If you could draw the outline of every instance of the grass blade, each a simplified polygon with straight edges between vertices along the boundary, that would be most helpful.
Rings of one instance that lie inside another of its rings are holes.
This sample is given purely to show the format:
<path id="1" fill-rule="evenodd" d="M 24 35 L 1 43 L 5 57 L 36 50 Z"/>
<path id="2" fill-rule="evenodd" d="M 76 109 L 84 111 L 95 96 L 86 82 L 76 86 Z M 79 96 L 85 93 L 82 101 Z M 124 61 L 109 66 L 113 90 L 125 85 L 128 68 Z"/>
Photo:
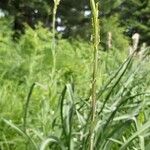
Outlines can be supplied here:
<path id="1" fill-rule="evenodd" d="M 65 147 L 64 146 L 57 137 L 53 136 L 50 137 L 43 141 L 43 142 L 40 147 L 40 150 L 46 150 L 47 146 L 51 143 L 54 143 L 58 145 L 61 149 L 61 150 L 65 150 Z"/>
<path id="2" fill-rule="evenodd" d="M 26 128 L 27 118 L 27 113 L 28 109 L 31 96 L 35 85 L 35 83 L 33 83 L 30 88 L 27 98 L 24 110 L 24 115 L 23 119 L 24 123 L 23 121 L 24 132 L 26 132 Z"/>
<path id="3" fill-rule="evenodd" d="M 150 120 L 148 121 L 136 132 L 121 146 L 120 150 L 125 150 L 135 138 L 145 131 L 150 128 Z"/>
<path id="4" fill-rule="evenodd" d="M 26 139 L 31 142 L 36 150 L 38 150 L 36 143 L 32 140 L 33 139 L 29 137 L 25 132 L 20 129 L 15 125 L 11 122 L 5 119 L 2 119 L 5 123 L 13 129 L 19 134 Z"/>

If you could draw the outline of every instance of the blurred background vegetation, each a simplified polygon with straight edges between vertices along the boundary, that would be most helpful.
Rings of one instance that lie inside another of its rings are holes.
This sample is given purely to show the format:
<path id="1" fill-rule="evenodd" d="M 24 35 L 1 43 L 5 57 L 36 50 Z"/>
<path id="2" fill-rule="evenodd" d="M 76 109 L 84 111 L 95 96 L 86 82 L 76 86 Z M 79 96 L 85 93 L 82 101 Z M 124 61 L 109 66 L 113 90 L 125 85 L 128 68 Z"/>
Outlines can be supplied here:
<path id="1" fill-rule="evenodd" d="M 119 35 L 115 35 L 115 37 L 126 35 L 127 37 L 131 37 L 136 32 L 141 35 L 141 42 L 146 42 L 149 46 L 150 31 L 149 33 L 150 19 L 150 4 L 149 0 L 128 0 L 130 1 L 122 0 L 118 0 L 114 1 L 108 0 L 102 1 L 104 0 L 99 0 L 100 4 L 101 13 L 99 15 L 101 19 L 102 28 L 102 32 L 105 26 L 106 26 L 104 34 L 110 30 Z M 27 1 L 19 0 L 1 0 L 0 3 L 1 14 L 3 13 L 6 19 L 11 19 L 12 29 L 16 32 L 24 32 L 25 23 L 34 28 L 39 21 L 43 23 L 43 26 L 47 27 L 51 30 L 52 22 L 52 18 L 53 0 L 25 0 Z M 57 20 L 56 27 L 58 31 L 62 33 L 63 37 L 67 38 L 70 37 L 81 37 L 85 39 L 90 37 L 90 16 L 91 12 L 89 6 L 89 2 L 86 0 L 62 0 L 59 9 L 58 7 Z M 123 36 L 120 40 L 124 40 Z M 116 28 L 119 26 L 121 29 Z M 118 33 L 118 30 L 122 31 Z M 108 22 L 104 20 L 109 20 Z"/>

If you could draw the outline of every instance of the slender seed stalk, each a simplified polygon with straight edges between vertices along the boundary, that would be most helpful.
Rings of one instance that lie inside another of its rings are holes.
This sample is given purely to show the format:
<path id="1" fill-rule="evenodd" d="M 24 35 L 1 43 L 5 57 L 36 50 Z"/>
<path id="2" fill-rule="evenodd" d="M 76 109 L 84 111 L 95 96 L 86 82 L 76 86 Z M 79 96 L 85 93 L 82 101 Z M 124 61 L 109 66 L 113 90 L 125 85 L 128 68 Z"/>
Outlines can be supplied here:
<path id="1" fill-rule="evenodd" d="M 52 49 L 53 63 L 53 71 L 52 71 L 54 74 L 56 67 L 56 43 L 55 39 L 56 31 L 55 26 L 56 28 L 56 15 L 58 6 L 60 2 L 60 0 L 54 0 L 53 14 L 52 21 L 52 36 L 53 34 L 52 43 Z"/>
<path id="2" fill-rule="evenodd" d="M 96 107 L 96 86 L 97 82 L 96 84 L 97 73 L 98 57 L 98 48 L 100 40 L 99 33 L 100 32 L 99 27 L 98 10 L 98 3 L 94 3 L 96 2 L 94 0 L 90 0 L 90 4 L 92 12 L 92 18 L 93 34 L 93 51 L 94 49 L 93 56 L 93 69 L 92 84 L 92 88 L 91 92 L 92 100 L 91 106 L 92 112 L 91 118 L 90 135 L 90 144 L 89 149 L 92 150 L 94 149 L 94 125 L 95 121 Z"/>

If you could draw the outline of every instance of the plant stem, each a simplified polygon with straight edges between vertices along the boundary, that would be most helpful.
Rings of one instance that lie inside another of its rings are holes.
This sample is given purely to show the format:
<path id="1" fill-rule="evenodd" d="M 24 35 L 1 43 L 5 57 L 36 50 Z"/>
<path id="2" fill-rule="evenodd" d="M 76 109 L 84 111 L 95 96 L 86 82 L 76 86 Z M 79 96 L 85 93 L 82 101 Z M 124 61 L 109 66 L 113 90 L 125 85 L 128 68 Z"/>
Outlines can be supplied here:
<path id="1" fill-rule="evenodd" d="M 54 71 L 52 71 L 54 74 L 56 67 L 56 39 L 55 41 L 56 30 L 55 32 L 56 28 L 55 30 L 56 24 L 56 15 L 58 6 L 60 2 L 60 0 L 54 0 L 53 14 L 52 21 L 52 33 L 53 37 L 52 42 L 52 49 L 53 63 L 53 69 L 52 70 Z"/>
<path id="2" fill-rule="evenodd" d="M 55 72 L 56 64 L 56 51 L 55 53 L 56 45 L 55 41 L 56 43 L 55 38 L 55 33 L 56 19 L 56 6 L 54 2 L 53 14 L 52 27 L 52 33 L 53 37 L 52 40 L 52 49 L 53 63 L 53 72 Z"/>
<path id="3" fill-rule="evenodd" d="M 96 84 L 97 73 L 98 57 L 98 48 L 100 39 L 99 36 L 99 27 L 98 10 L 98 3 L 96 4 L 94 0 L 90 0 L 90 4 L 92 12 L 92 18 L 93 34 L 93 51 L 94 49 L 93 56 L 93 68 L 92 85 L 92 89 L 91 93 L 92 99 L 91 107 L 92 111 L 91 119 L 90 134 L 90 150 L 93 150 L 94 148 L 94 126 L 95 122 L 96 106 L 96 86 L 97 82 Z"/>

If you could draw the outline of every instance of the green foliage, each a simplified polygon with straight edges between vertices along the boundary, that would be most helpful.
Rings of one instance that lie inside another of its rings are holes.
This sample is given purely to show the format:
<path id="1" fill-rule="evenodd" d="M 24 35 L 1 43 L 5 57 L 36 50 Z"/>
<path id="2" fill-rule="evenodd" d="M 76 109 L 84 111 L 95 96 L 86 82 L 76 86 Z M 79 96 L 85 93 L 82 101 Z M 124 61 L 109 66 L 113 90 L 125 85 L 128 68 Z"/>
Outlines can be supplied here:
<path id="1" fill-rule="evenodd" d="M 56 33 L 56 71 L 55 76 L 52 76 L 52 33 L 40 24 L 33 29 L 26 25 L 24 34 L 18 39 L 13 39 L 12 21 L 8 19 L 4 18 L 0 20 L 0 76 L 0 86 L 1 84 L 0 95 L 0 149 L 5 150 L 15 150 L 26 149 L 30 150 L 39 149 L 43 150 L 46 149 L 81 149 L 86 150 L 89 145 L 89 117 L 91 114 L 90 99 L 92 58 L 93 56 L 90 44 L 81 39 L 63 39 Z M 112 50 L 106 52 L 102 51 L 98 51 L 98 83 L 96 112 L 94 133 L 95 135 L 94 142 L 96 150 L 127 149 L 139 149 L 149 149 L 150 133 L 149 120 L 150 116 L 149 105 L 150 107 L 149 98 L 150 89 L 149 72 L 150 64 L 147 56 L 142 61 L 137 55 L 126 58 L 128 52 L 118 49 L 126 47 L 126 40 L 125 40 L 114 31 L 114 34 L 119 37 Z M 123 29 L 115 25 L 114 30 L 118 28 L 118 34 L 122 33 Z M 120 39 L 124 40 L 123 45 L 119 45 Z M 114 18 L 109 20 L 115 24 Z M 110 27 L 108 26 L 105 32 L 109 31 Z"/>
<path id="2" fill-rule="evenodd" d="M 146 42 L 149 46 L 149 40 L 146 39 L 149 39 L 149 31 L 148 33 L 149 27 L 149 20 L 150 6 L 150 2 L 147 0 L 132 0 L 130 1 L 124 1 L 123 5 L 122 3 L 123 8 L 122 12 L 121 10 L 122 8 L 118 9 L 120 10 L 120 16 L 122 25 L 124 25 L 128 31 L 127 34 L 131 35 L 136 32 L 140 34 L 141 36 L 141 42 Z"/>
<path id="3" fill-rule="evenodd" d="M 121 51 L 127 51 L 129 44 L 127 37 L 123 34 L 125 32 L 125 28 L 121 27 L 118 20 L 119 20 L 117 16 L 111 16 L 113 17 L 103 19 L 102 22 L 102 28 L 101 32 L 102 31 L 101 35 L 102 39 L 102 43 L 103 43 L 106 50 L 108 49 L 107 42 L 105 41 L 108 41 L 108 32 L 111 32 L 112 36 L 112 48 L 114 48 L 115 50 L 115 48 Z"/>
<path id="4" fill-rule="evenodd" d="M 117 24 L 123 26 L 125 30 L 124 34 L 130 37 L 136 32 L 140 33 L 141 37 L 141 43 L 146 42 L 149 46 L 149 31 L 150 21 L 149 23 L 150 4 L 149 0 L 128 0 L 130 1 L 122 0 L 114 0 L 116 1 L 108 0 L 99 0 L 101 13 L 99 15 L 105 20 L 105 18 L 115 18 L 116 15 L 120 17 L 117 20 Z M 50 0 L 26 0 L 25 2 L 22 0 L 11 1 L 7 0 L 1 0 L 0 5 L 0 9 L 5 12 L 6 16 L 14 17 L 13 24 L 15 30 L 23 30 L 24 28 L 23 24 L 26 23 L 32 27 L 33 27 L 40 21 L 46 26 L 50 28 L 52 27 L 52 17 L 54 2 L 53 0 L 49 1 Z M 65 31 L 62 31 L 64 37 L 76 37 L 80 36 L 84 39 L 89 39 L 91 33 L 89 29 L 90 27 L 90 19 L 91 15 L 90 11 L 89 2 L 85 0 L 62 0 L 58 9 L 58 13 L 56 16 L 56 20 L 59 18 L 59 21 L 56 21 L 56 26 L 59 27 L 65 27 Z M 110 21 L 106 23 L 113 28 L 114 24 Z"/>

